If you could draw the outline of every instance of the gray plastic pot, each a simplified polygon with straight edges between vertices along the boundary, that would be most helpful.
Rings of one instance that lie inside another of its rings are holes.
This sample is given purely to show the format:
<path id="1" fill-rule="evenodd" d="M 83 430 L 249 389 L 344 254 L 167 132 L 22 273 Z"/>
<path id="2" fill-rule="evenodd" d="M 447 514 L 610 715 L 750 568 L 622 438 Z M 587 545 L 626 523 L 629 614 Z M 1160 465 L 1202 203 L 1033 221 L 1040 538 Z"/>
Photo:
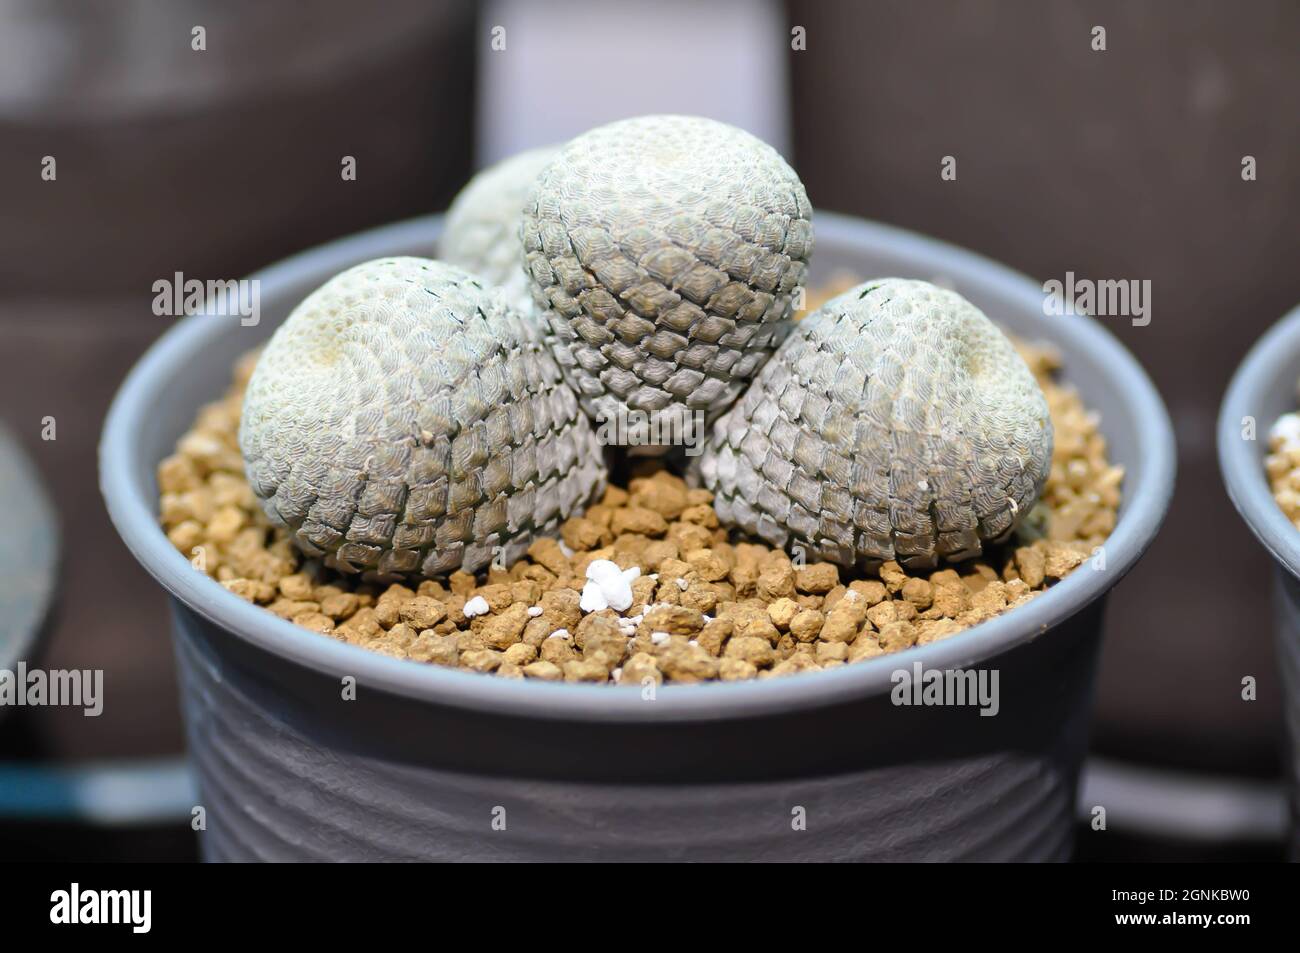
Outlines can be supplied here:
<path id="1" fill-rule="evenodd" d="M 1274 636 L 1284 691 L 1284 709 L 1290 746 L 1288 754 L 1291 813 L 1291 855 L 1300 858 L 1300 534 L 1273 499 L 1264 467 L 1269 430 L 1278 417 L 1297 408 L 1297 383 L 1300 379 L 1300 307 L 1295 308 L 1255 343 L 1235 373 L 1220 408 L 1217 437 L 1220 470 L 1228 493 L 1241 517 L 1274 559 Z M 1254 422 L 1254 439 L 1248 439 L 1247 418 Z"/>
<path id="2" fill-rule="evenodd" d="M 503 680 L 388 658 L 303 630 L 237 598 L 189 565 L 158 529 L 154 470 L 202 404 L 225 390 L 235 357 L 264 339 L 306 293 L 353 263 L 384 255 L 429 253 L 442 224 L 436 216 L 393 225 L 309 251 L 261 272 L 262 322 L 245 329 L 235 317 L 187 317 L 160 339 L 128 376 L 107 418 L 100 451 L 102 489 L 114 523 L 132 552 L 170 595 L 188 735 L 207 818 L 202 848 L 207 859 L 447 859 L 460 860 L 707 859 L 859 860 L 1062 859 L 1070 854 L 1077 778 L 1086 743 L 1105 596 L 1148 546 L 1166 510 L 1174 479 L 1174 439 L 1163 404 L 1139 365 L 1100 325 L 1086 318 L 1043 316 L 1041 289 L 1027 279 L 970 253 L 885 226 L 819 214 L 814 282 L 838 272 L 945 279 L 1008 329 L 1061 346 L 1069 378 L 1100 413 L 1114 458 L 1126 466 L 1125 499 L 1101 572 L 1083 568 L 1028 605 L 946 641 L 827 672 L 759 682 L 661 687 L 652 701 L 636 689 Z M 893 673 L 915 663 L 929 669 L 984 668 L 999 672 L 999 714 L 983 718 L 974 707 L 903 707 L 892 704 Z M 356 699 L 342 701 L 343 682 L 356 678 Z"/>

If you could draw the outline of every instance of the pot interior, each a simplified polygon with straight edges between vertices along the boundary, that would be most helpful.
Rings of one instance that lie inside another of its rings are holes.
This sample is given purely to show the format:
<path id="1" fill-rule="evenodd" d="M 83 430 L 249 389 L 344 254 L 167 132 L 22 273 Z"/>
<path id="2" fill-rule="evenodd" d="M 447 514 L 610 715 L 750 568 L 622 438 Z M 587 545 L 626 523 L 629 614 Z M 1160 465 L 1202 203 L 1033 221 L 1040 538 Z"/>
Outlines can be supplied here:
<path id="1" fill-rule="evenodd" d="M 1172 492 L 1174 457 L 1172 430 L 1160 398 L 1134 358 L 1094 318 L 1045 315 L 1041 287 L 1020 275 L 972 253 L 898 229 L 826 213 L 817 214 L 812 287 L 848 273 L 861 279 L 894 276 L 926 279 L 953 287 L 1011 333 L 1057 346 L 1063 355 L 1065 379 L 1080 390 L 1087 406 L 1099 412 L 1112 459 L 1126 468 L 1118 526 L 1106 544 L 1108 572 L 1076 572 L 1030 603 L 953 638 L 827 672 L 764 683 L 665 687 L 655 717 L 715 715 L 723 692 L 739 706 L 761 699 L 763 704 L 823 704 L 868 692 L 889 692 L 891 671 L 916 661 L 935 668 L 963 668 L 1031 640 L 1100 597 L 1129 569 L 1155 534 Z M 109 415 L 101 448 L 101 481 L 110 512 L 125 541 L 146 568 L 183 603 L 265 649 L 323 671 L 367 672 L 388 688 L 404 694 L 450 696 L 466 704 L 540 709 L 562 692 L 577 711 L 604 718 L 625 708 L 624 716 L 648 717 L 634 698 L 616 702 L 603 686 L 518 684 L 389 659 L 300 630 L 239 599 L 192 570 L 158 529 L 155 468 L 192 422 L 199 406 L 224 394 L 236 358 L 265 341 L 298 302 L 338 272 L 362 261 L 390 255 L 432 256 L 442 225 L 441 216 L 430 216 L 367 232 L 306 252 L 260 272 L 260 316 L 256 324 L 245 325 L 238 314 L 201 314 L 185 318 L 159 340 L 128 377 Z"/>
<path id="2" fill-rule="evenodd" d="M 1300 408 L 1297 384 L 1300 379 L 1300 308 L 1296 308 L 1271 328 L 1252 348 L 1243 360 L 1231 382 L 1220 410 L 1217 439 L 1220 467 L 1230 498 L 1252 531 L 1287 571 L 1300 579 L 1300 535 L 1273 498 L 1263 464 L 1269 448 L 1269 431 L 1280 415 Z"/>

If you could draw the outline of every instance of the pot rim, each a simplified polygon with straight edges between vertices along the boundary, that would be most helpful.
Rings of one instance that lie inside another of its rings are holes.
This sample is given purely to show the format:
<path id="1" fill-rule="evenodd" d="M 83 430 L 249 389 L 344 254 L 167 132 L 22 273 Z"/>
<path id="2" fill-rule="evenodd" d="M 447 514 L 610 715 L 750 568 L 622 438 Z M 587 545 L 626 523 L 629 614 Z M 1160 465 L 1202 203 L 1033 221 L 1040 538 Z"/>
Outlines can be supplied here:
<path id="1" fill-rule="evenodd" d="M 1295 374 L 1286 370 L 1300 350 L 1300 305 L 1288 312 L 1255 342 L 1233 375 L 1221 404 L 1216 431 L 1217 453 L 1221 477 L 1233 505 L 1253 534 L 1285 570 L 1300 579 L 1300 534 L 1274 499 L 1264 467 L 1259 445 L 1274 421 L 1260 421 L 1256 408 L 1275 393 L 1274 389 L 1284 372 L 1294 379 Z M 1248 441 L 1241 438 L 1240 432 L 1242 417 L 1255 418 L 1256 440 Z M 1297 383 L 1292 379 L 1287 386 L 1294 392 Z"/>
<path id="2" fill-rule="evenodd" d="M 156 520 L 156 499 L 132 478 L 140 430 L 148 427 L 147 411 L 158 402 L 162 381 L 200 357 L 207 344 L 227 331 L 228 325 L 197 314 L 182 319 L 159 338 L 129 372 L 109 409 L 99 447 L 100 484 L 112 522 L 137 560 L 173 597 L 223 630 L 268 653 L 328 676 L 353 676 L 366 687 L 437 704 L 498 714 L 598 722 L 696 721 L 744 717 L 821 707 L 893 689 L 892 672 L 920 663 L 925 669 L 963 669 L 1030 642 L 1103 595 L 1130 569 L 1153 538 L 1165 515 L 1173 488 L 1175 464 L 1174 435 L 1163 401 L 1137 361 L 1102 324 L 1082 315 L 1053 315 L 1042 336 L 1069 353 L 1087 349 L 1098 354 L 1112 390 L 1126 395 L 1139 445 L 1150 458 L 1137 477 L 1126 473 L 1124 506 L 1106 545 L 1108 567 L 1105 572 L 1075 572 L 1028 603 L 946 640 L 822 672 L 761 681 L 660 686 L 651 705 L 639 693 L 611 686 L 504 679 L 393 658 L 305 630 L 243 600 L 192 566 L 169 542 Z M 850 244 L 889 245 L 893 250 L 925 261 L 939 273 L 977 276 L 980 285 L 1042 305 L 1042 289 L 1029 278 L 973 252 L 891 226 L 818 211 L 816 233 Z M 419 247 L 440 227 L 442 215 L 429 215 L 363 232 L 305 251 L 257 272 L 264 293 L 328 265 L 336 272 L 373 253 L 375 246 Z"/>

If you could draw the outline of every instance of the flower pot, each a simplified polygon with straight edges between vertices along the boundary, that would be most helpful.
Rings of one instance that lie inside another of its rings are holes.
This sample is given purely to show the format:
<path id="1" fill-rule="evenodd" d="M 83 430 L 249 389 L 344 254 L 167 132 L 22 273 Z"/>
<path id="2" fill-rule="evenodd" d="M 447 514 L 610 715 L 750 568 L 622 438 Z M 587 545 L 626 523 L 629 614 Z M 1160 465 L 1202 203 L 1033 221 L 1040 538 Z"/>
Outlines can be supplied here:
<path id="1" fill-rule="evenodd" d="M 1279 416 L 1297 408 L 1297 382 L 1300 378 L 1300 306 L 1289 313 L 1257 341 L 1235 372 L 1219 411 L 1217 442 L 1220 468 L 1228 494 L 1248 527 L 1274 558 L 1274 638 L 1285 696 L 1284 709 L 1290 746 L 1287 754 L 1291 809 L 1291 855 L 1300 857 L 1300 534 L 1274 500 L 1264 466 L 1270 427 Z M 1254 435 L 1244 431 L 1248 417 L 1254 421 Z"/>
<path id="2" fill-rule="evenodd" d="M 654 859 L 797 860 L 1064 859 L 1070 854 L 1077 777 L 1085 746 L 1106 593 L 1136 561 L 1159 527 L 1172 489 L 1175 446 L 1164 406 L 1137 362 L 1090 318 L 1044 316 L 1039 286 L 974 254 L 884 226 L 821 213 L 816 220 L 815 284 L 844 269 L 862 275 L 942 278 L 1011 330 L 1061 347 L 1067 377 L 1100 415 L 1113 460 L 1125 466 L 1124 499 L 1102 570 L 1080 569 L 1029 603 L 953 638 L 830 671 L 762 681 L 661 687 L 651 700 L 634 688 L 511 681 L 391 659 L 301 629 L 241 600 L 189 565 L 158 529 L 154 471 L 202 404 L 223 392 L 235 357 L 262 341 L 306 294 L 348 265 L 386 254 L 428 254 L 442 225 L 436 216 L 393 225 L 307 252 L 261 272 L 262 321 L 242 328 L 237 318 L 194 315 L 164 335 L 128 376 L 107 419 L 100 450 L 102 488 L 114 523 L 131 550 L 170 595 L 189 741 L 207 819 L 202 848 L 207 859 L 500 860 Z M 998 714 L 986 718 L 973 706 L 896 706 L 893 673 L 920 663 L 926 670 L 972 668 L 998 672 Z M 341 697 L 355 678 L 355 701 Z"/>

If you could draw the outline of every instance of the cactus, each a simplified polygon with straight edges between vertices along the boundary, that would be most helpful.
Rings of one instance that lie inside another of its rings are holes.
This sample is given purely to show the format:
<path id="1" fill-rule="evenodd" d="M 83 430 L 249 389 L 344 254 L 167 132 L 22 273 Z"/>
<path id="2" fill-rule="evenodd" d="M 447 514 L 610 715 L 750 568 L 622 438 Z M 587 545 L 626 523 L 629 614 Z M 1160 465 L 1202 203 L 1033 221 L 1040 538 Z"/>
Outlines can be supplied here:
<path id="1" fill-rule="evenodd" d="M 792 296 L 804 283 L 812 242 L 811 207 L 798 176 L 772 148 L 739 129 L 711 120 L 678 116 L 648 116 L 602 126 L 570 141 L 541 173 L 524 211 L 522 237 L 535 297 L 558 340 L 557 359 L 587 412 L 598 421 L 625 421 L 622 443 L 641 446 L 668 443 L 701 422 L 707 426 L 732 404 L 791 328 Z"/>
<path id="2" fill-rule="evenodd" d="M 978 555 L 986 543 L 1004 541 L 1040 495 L 1050 469 L 1053 432 L 1046 400 L 1032 375 L 1007 338 L 978 309 L 957 294 L 920 281 L 885 279 L 864 283 L 832 299 L 798 325 L 735 408 L 718 421 L 697 464 L 699 478 L 714 494 L 720 520 L 781 547 L 800 545 L 811 558 L 867 567 L 893 558 L 910 568 L 925 568 Z"/>
<path id="3" fill-rule="evenodd" d="M 702 118 L 657 116 L 612 123 L 559 148 L 526 153 L 481 173 L 457 198 L 439 252 L 475 270 L 410 257 L 372 261 L 337 276 L 305 300 L 274 335 L 249 382 L 239 437 L 249 479 L 271 521 L 288 529 L 301 549 L 344 571 L 393 576 L 436 575 L 510 561 L 595 499 L 606 479 L 600 444 L 589 419 L 627 421 L 619 442 L 663 451 L 662 434 L 684 434 L 701 421 L 713 427 L 693 475 L 714 493 L 718 517 L 729 527 L 840 565 L 870 567 L 894 558 L 913 570 L 968 558 L 1007 538 L 1039 497 L 1051 466 L 1052 426 L 1044 394 L 1008 340 L 979 310 L 958 295 L 919 281 L 879 279 L 840 294 L 795 328 L 791 315 L 812 248 L 811 207 L 797 176 L 772 149 L 740 130 Z M 533 302 L 512 307 L 526 280 Z"/>
<path id="4" fill-rule="evenodd" d="M 558 151 L 554 146 L 525 151 L 478 172 L 458 194 L 449 208 L 438 250 L 439 259 L 466 269 L 486 282 L 502 289 L 509 304 L 524 313 L 531 313 L 534 309 L 530 283 L 524 268 L 524 256 L 519 234 L 522 210 L 537 177 Z"/>
<path id="5" fill-rule="evenodd" d="M 478 279 L 458 267 L 418 258 L 387 258 L 364 263 L 339 274 L 303 301 L 273 336 L 258 361 L 247 390 L 239 434 L 249 482 L 272 522 L 288 529 L 300 549 L 345 572 L 365 572 L 380 576 L 416 576 L 480 570 L 496 557 L 506 564 L 519 556 L 537 536 L 553 532 L 603 490 L 605 478 L 600 446 L 536 327 Z"/>

